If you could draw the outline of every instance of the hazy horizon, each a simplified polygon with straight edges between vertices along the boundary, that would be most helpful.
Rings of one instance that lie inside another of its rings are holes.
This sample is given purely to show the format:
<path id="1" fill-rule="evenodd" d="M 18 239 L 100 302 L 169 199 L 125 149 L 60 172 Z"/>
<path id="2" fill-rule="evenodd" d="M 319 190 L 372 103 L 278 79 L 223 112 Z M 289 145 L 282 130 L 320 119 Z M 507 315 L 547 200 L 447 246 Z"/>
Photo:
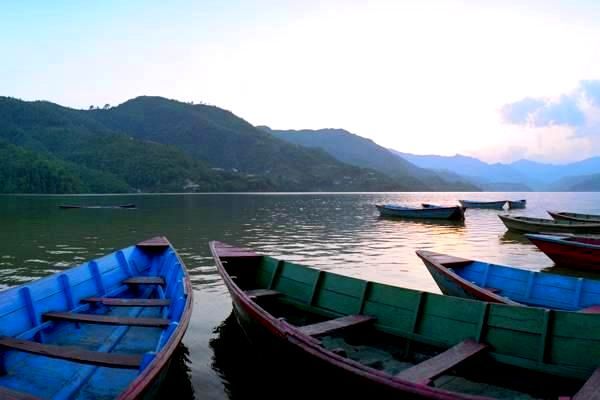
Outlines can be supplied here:
<path id="1" fill-rule="evenodd" d="M 410 2 L 377 1 L 281 2 L 272 1 L 205 3 L 180 0 L 169 3 L 136 0 L 131 2 L 75 3 L 60 1 L 50 4 L 30 1 L 0 5 L 0 31 L 4 57 L 0 72 L 0 95 L 30 100 L 45 100 L 80 109 L 107 104 L 116 105 L 140 95 L 155 95 L 187 102 L 205 102 L 231 111 L 254 125 L 266 125 L 274 129 L 309 129 L 340 128 L 370 139 L 383 146 L 414 154 L 469 155 L 491 162 L 523 159 L 560 164 L 600 155 L 600 54 L 592 50 L 600 43 L 600 3 L 589 1 L 531 1 L 526 5 L 510 1 L 444 1 Z"/>

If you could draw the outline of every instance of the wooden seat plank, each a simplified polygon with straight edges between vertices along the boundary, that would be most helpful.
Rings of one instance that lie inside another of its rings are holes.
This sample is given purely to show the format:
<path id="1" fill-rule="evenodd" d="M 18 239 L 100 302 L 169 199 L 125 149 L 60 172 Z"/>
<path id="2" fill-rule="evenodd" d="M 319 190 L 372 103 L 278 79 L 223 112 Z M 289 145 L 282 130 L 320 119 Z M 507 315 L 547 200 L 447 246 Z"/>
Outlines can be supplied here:
<path id="1" fill-rule="evenodd" d="M 253 289 L 255 290 L 251 290 L 245 291 L 245 294 L 252 299 L 259 298 L 269 297 L 273 296 L 277 296 L 281 294 L 280 292 L 274 290 L 264 289 Z"/>
<path id="2" fill-rule="evenodd" d="M 314 324 L 302 326 L 298 328 L 302 333 L 311 336 L 318 336 L 332 333 L 344 329 L 358 326 L 373 322 L 376 318 L 366 315 L 351 315 L 342 317 Z"/>
<path id="3" fill-rule="evenodd" d="M 47 344 L 42 344 L 37 342 L 22 340 L 6 337 L 0 337 L 0 346 L 9 349 L 52 358 L 56 358 L 79 363 L 90 364 L 105 367 L 133 369 L 138 369 L 142 361 L 143 355 L 111 353 L 91 351 L 72 346 L 63 346 Z"/>
<path id="4" fill-rule="evenodd" d="M 147 327 L 164 327 L 168 326 L 170 321 L 164 318 L 142 318 L 109 316 L 103 315 L 63 312 L 49 312 L 43 314 L 43 318 L 47 320 L 59 320 L 73 322 L 112 325 L 121 325 Z"/>
<path id="5" fill-rule="evenodd" d="M 0 387 L 0 399 L 7 400 L 40 400 L 40 398 L 34 396 L 26 393 L 3 387 Z"/>
<path id="6" fill-rule="evenodd" d="M 600 305 L 593 305 L 579 310 L 579 312 L 593 314 L 600 313 Z"/>
<path id="7" fill-rule="evenodd" d="M 155 237 L 141 242 L 136 245 L 137 247 L 146 248 L 162 248 L 169 247 L 170 243 L 166 237 L 158 236 L 160 237 Z"/>
<path id="8" fill-rule="evenodd" d="M 487 345 L 470 340 L 465 340 L 436 356 L 402 371 L 394 377 L 415 383 L 428 384 L 433 379 L 461 363 L 471 358 L 487 349 Z"/>
<path id="9" fill-rule="evenodd" d="M 123 284 L 130 285 L 159 285 L 164 286 L 165 282 L 164 278 L 156 276 L 137 276 L 135 277 L 131 277 L 126 279 L 122 281 Z"/>
<path id="10" fill-rule="evenodd" d="M 169 299 L 151 299 L 129 298 L 114 298 L 94 297 L 91 297 L 80 300 L 83 302 L 86 303 L 100 303 L 107 306 L 136 307 L 160 307 L 169 306 L 171 302 Z"/>
<path id="11" fill-rule="evenodd" d="M 582 388 L 577 392 L 573 398 L 573 400 L 600 400 L 600 368 L 597 368 L 590 378 L 586 381 Z"/>

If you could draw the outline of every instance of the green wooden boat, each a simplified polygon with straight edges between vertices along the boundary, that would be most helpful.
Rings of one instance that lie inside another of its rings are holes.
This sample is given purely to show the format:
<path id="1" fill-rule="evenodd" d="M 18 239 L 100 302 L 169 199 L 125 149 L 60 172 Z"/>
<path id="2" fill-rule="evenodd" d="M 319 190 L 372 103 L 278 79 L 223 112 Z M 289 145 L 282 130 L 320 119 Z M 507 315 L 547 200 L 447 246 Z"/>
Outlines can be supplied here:
<path id="1" fill-rule="evenodd" d="M 341 380 L 340 388 L 352 387 L 353 396 L 449 399 L 498 398 L 557 398 L 565 395 L 579 400 L 597 398 L 600 378 L 600 315 L 492 303 L 428 293 L 344 276 L 273 258 L 218 242 L 211 242 L 210 247 L 220 273 L 232 297 L 235 314 L 243 329 L 250 339 L 282 359 L 281 368 L 294 363 L 295 357 L 314 364 L 315 368 L 303 368 L 305 379 L 324 377 Z"/>

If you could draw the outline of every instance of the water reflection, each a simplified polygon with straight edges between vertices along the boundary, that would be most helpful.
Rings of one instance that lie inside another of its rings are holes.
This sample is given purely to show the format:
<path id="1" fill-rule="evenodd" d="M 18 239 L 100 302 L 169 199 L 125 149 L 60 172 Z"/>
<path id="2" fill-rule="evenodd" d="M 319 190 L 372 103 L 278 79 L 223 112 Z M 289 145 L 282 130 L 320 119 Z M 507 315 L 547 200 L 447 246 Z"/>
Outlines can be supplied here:
<path id="1" fill-rule="evenodd" d="M 521 244 L 530 245 L 536 247 L 521 233 L 510 231 L 506 231 L 500 238 L 500 242 L 507 244 Z"/>
<path id="2" fill-rule="evenodd" d="M 160 387 L 157 398 L 172 398 L 174 394 L 177 394 L 177 399 L 194 399 L 194 390 L 191 381 L 192 377 L 189 365 L 191 364 L 188 349 L 185 345 L 181 344 L 175 350 L 171 360 L 169 369 L 163 383 Z M 199 398 L 203 398 L 200 394 Z"/>

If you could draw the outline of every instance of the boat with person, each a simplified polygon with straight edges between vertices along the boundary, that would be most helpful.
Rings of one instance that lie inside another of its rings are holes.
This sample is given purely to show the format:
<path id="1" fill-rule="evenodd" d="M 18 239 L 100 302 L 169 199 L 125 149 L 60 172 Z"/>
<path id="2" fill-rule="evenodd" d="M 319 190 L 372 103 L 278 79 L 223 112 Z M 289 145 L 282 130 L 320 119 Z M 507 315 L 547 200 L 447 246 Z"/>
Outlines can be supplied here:
<path id="1" fill-rule="evenodd" d="M 67 204 L 63 204 L 58 206 L 59 208 L 64 209 L 132 209 L 137 208 L 135 204 L 110 205 L 87 205 Z"/>
<path id="2" fill-rule="evenodd" d="M 420 208 L 414 207 L 409 207 L 391 204 L 378 205 L 375 206 L 379 210 L 381 217 L 389 217 L 415 219 L 432 219 L 455 220 L 460 220 L 464 219 L 464 211 L 460 206 L 444 207 L 424 207 Z"/>
<path id="3" fill-rule="evenodd" d="M 558 398 L 591 399 L 596 392 L 600 373 L 599 315 L 495 303 L 447 296 L 399 287 L 346 276 L 259 254 L 252 250 L 214 241 L 209 246 L 220 274 L 230 294 L 237 319 L 248 338 L 266 354 L 276 358 L 280 369 L 288 368 L 302 381 L 326 377 L 331 387 L 360 396 L 376 398 L 482 399 L 487 398 Z"/>
<path id="4" fill-rule="evenodd" d="M 578 311 L 586 313 L 600 313 L 600 281 L 596 280 L 543 272 L 494 264 L 423 250 L 418 250 L 417 254 L 423 262 L 442 292 L 447 295 L 475 299 L 504 304 L 534 306 L 561 310 Z"/>
<path id="5" fill-rule="evenodd" d="M 156 237 L 50 276 L 0 292 L 0 346 L 2 350 L 0 369 L 0 399 L 75 399 L 108 398 L 131 399 L 145 398 L 155 394 L 167 371 L 172 355 L 181 341 L 190 320 L 192 308 L 192 289 L 185 266 L 168 240 L 163 237 Z"/>
<path id="6" fill-rule="evenodd" d="M 594 214 L 589 214 L 569 212 L 565 212 L 547 211 L 550 216 L 555 220 L 561 220 L 583 222 L 600 223 L 600 215 Z"/>
<path id="7" fill-rule="evenodd" d="M 600 271 L 600 237 L 593 238 L 589 237 L 534 234 L 526 234 L 525 236 L 545 254 L 558 265 L 570 268 Z"/>
<path id="8" fill-rule="evenodd" d="M 459 200 L 459 202 L 463 208 L 468 209 L 466 208 L 489 209 L 493 209 L 502 210 L 507 202 L 507 200 L 497 201 L 477 201 L 463 200 Z"/>
<path id="9" fill-rule="evenodd" d="M 587 223 L 575 221 L 556 220 L 530 217 L 507 215 L 498 215 L 508 230 L 510 230 L 525 233 L 600 233 L 600 223 Z"/>
<path id="10" fill-rule="evenodd" d="M 526 208 L 527 201 L 525 200 L 527 199 L 523 199 L 519 200 L 508 200 L 508 209 L 522 209 Z"/>

